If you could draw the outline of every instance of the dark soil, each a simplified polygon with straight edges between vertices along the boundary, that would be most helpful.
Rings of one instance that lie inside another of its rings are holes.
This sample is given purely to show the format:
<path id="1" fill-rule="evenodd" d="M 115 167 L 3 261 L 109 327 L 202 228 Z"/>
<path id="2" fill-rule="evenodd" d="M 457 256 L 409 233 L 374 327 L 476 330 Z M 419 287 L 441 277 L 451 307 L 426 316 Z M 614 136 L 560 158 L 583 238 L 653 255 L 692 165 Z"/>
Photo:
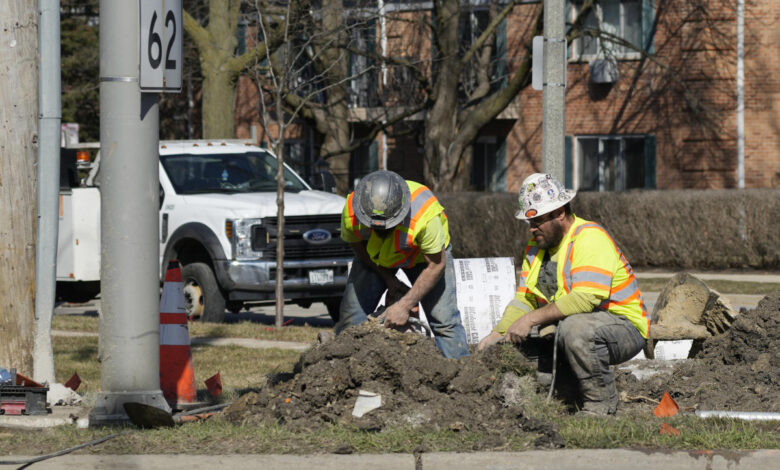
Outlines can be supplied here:
<path id="1" fill-rule="evenodd" d="M 412 333 L 402 333 L 369 322 L 348 329 L 334 339 L 303 354 L 292 377 L 279 377 L 270 381 L 257 392 L 245 394 L 225 411 L 225 418 L 234 422 L 277 422 L 296 430 L 317 430 L 332 423 L 354 427 L 371 432 L 378 432 L 391 427 L 410 427 L 423 430 L 471 431 L 481 436 L 481 442 L 477 443 L 475 449 L 501 448 L 506 439 L 524 433 L 534 440 L 536 446 L 548 448 L 561 447 L 565 444 L 552 424 L 529 418 L 524 407 L 528 405 L 528 395 L 537 393 L 532 377 L 533 365 L 513 347 L 495 347 L 484 353 L 457 360 L 443 358 L 431 339 Z M 358 418 L 351 415 L 360 390 L 381 394 L 382 406 Z"/>
<path id="2" fill-rule="evenodd" d="M 664 392 L 669 392 L 683 410 L 755 411 L 764 412 L 780 412 L 780 291 L 767 296 L 759 302 L 756 309 L 740 314 L 727 332 L 704 341 L 693 359 L 681 361 L 673 367 L 671 374 L 659 374 L 643 381 L 637 380 L 631 373 L 624 371 L 618 372 L 618 388 L 630 402 L 623 405 L 623 409 L 637 411 L 655 405 L 648 401 L 638 398 L 642 396 L 657 400 L 661 398 Z"/>

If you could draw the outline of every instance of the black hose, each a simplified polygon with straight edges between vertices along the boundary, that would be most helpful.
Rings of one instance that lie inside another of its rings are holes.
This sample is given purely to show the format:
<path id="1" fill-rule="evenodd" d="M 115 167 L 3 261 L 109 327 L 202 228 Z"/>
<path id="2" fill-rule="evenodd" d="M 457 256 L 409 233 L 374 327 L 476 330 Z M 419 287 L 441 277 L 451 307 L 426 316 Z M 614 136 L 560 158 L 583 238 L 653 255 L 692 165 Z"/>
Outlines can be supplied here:
<path id="1" fill-rule="evenodd" d="M 0 460 L 0 465 L 23 465 L 18 469 L 20 470 L 34 463 L 64 455 L 86 447 L 96 445 L 122 435 L 127 434 L 127 432 L 123 432 L 121 433 L 117 433 L 102 437 L 89 442 L 72 447 L 48 454 L 23 460 Z"/>

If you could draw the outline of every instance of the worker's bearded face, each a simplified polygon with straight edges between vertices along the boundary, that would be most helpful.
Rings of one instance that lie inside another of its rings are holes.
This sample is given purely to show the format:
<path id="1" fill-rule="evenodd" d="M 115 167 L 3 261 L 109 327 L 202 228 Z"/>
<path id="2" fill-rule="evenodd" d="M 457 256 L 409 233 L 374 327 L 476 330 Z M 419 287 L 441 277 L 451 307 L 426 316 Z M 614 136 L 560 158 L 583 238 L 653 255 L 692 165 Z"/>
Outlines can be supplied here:
<path id="1" fill-rule="evenodd" d="M 534 240 L 541 249 L 548 249 L 556 247 L 561 241 L 565 235 L 564 226 L 559 216 L 560 214 L 557 210 L 550 214 L 529 220 L 530 226 L 530 233 Z"/>

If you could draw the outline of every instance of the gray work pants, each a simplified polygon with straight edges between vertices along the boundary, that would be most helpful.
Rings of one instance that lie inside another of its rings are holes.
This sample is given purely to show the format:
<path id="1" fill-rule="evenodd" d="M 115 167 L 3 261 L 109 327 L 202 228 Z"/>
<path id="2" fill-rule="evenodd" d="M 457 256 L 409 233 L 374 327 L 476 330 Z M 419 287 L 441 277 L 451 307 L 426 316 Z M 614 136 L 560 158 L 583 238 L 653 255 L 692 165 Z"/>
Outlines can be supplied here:
<path id="1" fill-rule="evenodd" d="M 571 315 L 559 322 L 558 346 L 578 381 L 580 394 L 583 401 L 583 410 L 591 411 L 602 414 L 613 414 L 617 412 L 618 397 L 615 385 L 615 378 L 609 367 L 629 360 L 642 350 L 646 341 L 632 323 L 625 317 L 598 310 L 593 312 Z"/>

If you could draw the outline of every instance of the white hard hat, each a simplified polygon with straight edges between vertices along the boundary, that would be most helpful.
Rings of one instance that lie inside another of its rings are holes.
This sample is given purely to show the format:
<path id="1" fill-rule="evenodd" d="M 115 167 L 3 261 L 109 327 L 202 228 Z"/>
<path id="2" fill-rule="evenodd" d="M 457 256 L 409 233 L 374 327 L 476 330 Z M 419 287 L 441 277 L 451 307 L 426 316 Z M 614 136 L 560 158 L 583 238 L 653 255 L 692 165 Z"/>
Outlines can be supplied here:
<path id="1" fill-rule="evenodd" d="M 520 208 L 515 214 L 516 219 L 526 220 L 546 214 L 565 205 L 575 197 L 576 192 L 572 190 L 568 190 L 557 180 L 548 174 L 542 173 L 535 173 L 526 178 L 523 183 L 519 193 L 519 200 Z"/>

